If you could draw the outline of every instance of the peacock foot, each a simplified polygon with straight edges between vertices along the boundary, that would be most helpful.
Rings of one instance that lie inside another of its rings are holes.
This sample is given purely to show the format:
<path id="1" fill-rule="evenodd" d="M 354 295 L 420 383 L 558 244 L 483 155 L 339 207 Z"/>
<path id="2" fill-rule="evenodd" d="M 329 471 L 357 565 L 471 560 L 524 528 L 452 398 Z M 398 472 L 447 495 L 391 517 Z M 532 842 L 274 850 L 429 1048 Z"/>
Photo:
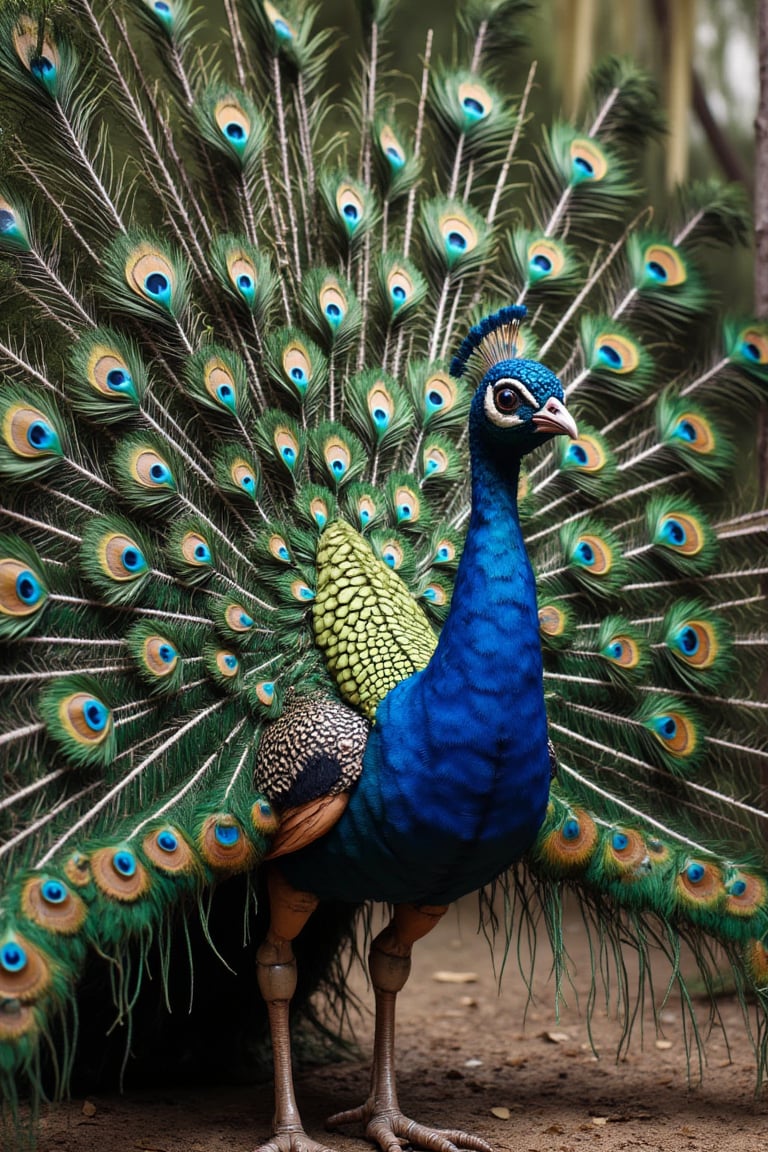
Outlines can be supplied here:
<path id="1" fill-rule="evenodd" d="M 310 1138 L 301 1127 L 286 1127 L 277 1130 L 270 1140 L 258 1147 L 254 1152 L 332 1152 L 328 1147 Z"/>
<path id="2" fill-rule="evenodd" d="M 333 1128 L 350 1123 L 359 1122 L 365 1124 L 365 1136 L 385 1152 L 398 1152 L 407 1147 L 432 1152 L 493 1152 L 492 1146 L 480 1137 L 458 1130 L 432 1128 L 410 1119 L 395 1108 L 377 1108 L 375 1101 L 369 1099 L 366 1103 L 356 1108 L 335 1114 L 326 1120 L 326 1127 Z"/>

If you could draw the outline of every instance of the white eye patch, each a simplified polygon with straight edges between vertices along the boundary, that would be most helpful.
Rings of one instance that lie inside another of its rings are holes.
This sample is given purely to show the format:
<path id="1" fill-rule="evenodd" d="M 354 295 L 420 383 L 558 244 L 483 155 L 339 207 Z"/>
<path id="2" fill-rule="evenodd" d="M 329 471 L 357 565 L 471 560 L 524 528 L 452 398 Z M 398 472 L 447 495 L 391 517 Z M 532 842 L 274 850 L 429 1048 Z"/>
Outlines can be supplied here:
<path id="1" fill-rule="evenodd" d="M 529 406 L 535 412 L 540 406 L 537 400 L 519 379 L 513 378 L 502 378 L 487 386 L 484 401 L 484 408 L 486 416 L 496 425 L 502 427 L 511 427 L 518 426 L 524 423 L 524 418 L 515 411 L 505 412 L 498 406 L 497 395 L 505 386 L 517 395 L 521 405 Z"/>

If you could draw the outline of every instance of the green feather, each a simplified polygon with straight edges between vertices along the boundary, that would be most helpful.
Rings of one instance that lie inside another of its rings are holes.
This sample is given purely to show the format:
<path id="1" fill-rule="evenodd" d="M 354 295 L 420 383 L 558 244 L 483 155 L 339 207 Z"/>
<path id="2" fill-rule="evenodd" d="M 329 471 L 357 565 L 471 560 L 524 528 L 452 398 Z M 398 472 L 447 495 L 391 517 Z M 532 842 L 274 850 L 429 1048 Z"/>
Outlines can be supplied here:
<path id="1" fill-rule="evenodd" d="M 510 57 L 514 58 L 521 46 L 527 43 L 528 36 L 525 27 L 525 19 L 533 7 L 531 0 L 468 0 L 457 11 L 458 20 L 473 53 L 479 46 L 482 50 L 482 59 L 487 61 L 501 77 L 506 76 L 510 65 Z"/>
<path id="2" fill-rule="evenodd" d="M 363 184 L 341 171 L 325 171 L 320 174 L 319 187 L 325 206 L 327 216 L 340 251 L 344 253 L 355 248 L 371 230 L 376 223 L 377 211 L 375 199 L 370 190 Z"/>
<path id="3" fill-rule="evenodd" d="M 370 535 L 369 540 L 372 552 L 389 568 L 397 574 L 413 593 L 416 582 L 417 572 L 417 559 L 413 545 L 404 534 L 387 529 L 375 528 Z"/>
<path id="4" fill-rule="evenodd" d="M 498 154 L 503 152 L 514 128 L 514 120 L 505 99 L 497 89 L 480 76 L 465 70 L 453 70 L 435 69 L 432 73 L 432 88 L 430 98 L 436 122 L 441 132 L 446 164 L 453 162 L 456 145 L 460 141 L 466 161 L 479 160 L 484 166 L 489 165 Z"/>
<path id="5" fill-rule="evenodd" d="M 428 269 L 436 280 L 447 277 L 451 280 L 456 280 L 480 268 L 489 255 L 492 238 L 490 230 L 481 215 L 471 206 L 449 198 L 439 197 L 422 203 L 421 216 L 422 230 Z"/>
<path id="6" fill-rule="evenodd" d="M 108 603 L 120 605 L 129 603 L 139 598 L 152 578 L 152 570 L 155 566 L 154 550 L 144 535 L 134 524 L 120 516 L 108 515 L 90 519 L 84 527 L 80 552 L 80 567 L 86 579 Z"/>
<path id="7" fill-rule="evenodd" d="M 320 268 L 311 270 L 304 278 L 302 285 L 301 300 L 303 314 L 313 334 L 328 349 L 339 354 L 348 349 L 358 333 L 362 317 L 360 305 L 351 286 L 347 280 L 330 269 Z"/>
<path id="8" fill-rule="evenodd" d="M 224 444 L 214 456 L 214 471 L 219 489 L 229 497 L 251 506 L 258 501 L 261 490 L 261 473 L 258 463 L 247 449 L 235 444 Z"/>
<path id="9" fill-rule="evenodd" d="M 419 422 L 425 430 L 442 432 L 462 426 L 468 412 L 471 396 L 466 383 L 451 377 L 444 363 L 415 360 L 408 365 L 406 381 Z"/>
<path id="10" fill-rule="evenodd" d="M 732 466 L 734 451 L 731 441 L 708 413 L 698 405 L 689 403 L 685 399 L 664 393 L 657 404 L 657 426 L 660 441 L 682 458 L 689 469 L 711 484 L 717 483 Z"/>
<path id="11" fill-rule="evenodd" d="M 700 245 L 704 243 L 715 243 L 730 247 L 747 243 L 750 227 L 750 213 L 744 188 L 737 183 L 725 184 L 715 179 L 691 182 L 679 189 L 679 214 L 686 233 L 686 245 Z"/>
<path id="12" fill-rule="evenodd" d="M 653 360 L 647 349 L 628 328 L 605 317 L 588 315 L 581 321 L 581 337 L 584 361 L 589 374 L 583 385 L 595 408 L 614 397 L 622 401 L 631 401 L 643 394 L 650 384 L 654 370 Z"/>
<path id="13" fill-rule="evenodd" d="M 453 589 L 453 582 L 450 576 L 444 572 L 438 573 L 427 572 L 423 578 L 418 596 L 418 601 L 423 607 L 427 616 L 438 624 L 444 623 L 450 609 L 451 597 Z"/>
<path id="14" fill-rule="evenodd" d="M 209 677 L 221 688 L 232 694 L 239 694 L 244 684 L 245 663 L 243 659 L 230 649 L 207 643 L 203 648 L 203 660 L 205 669 Z"/>
<path id="15" fill-rule="evenodd" d="M 211 265 L 223 290 L 237 305 L 240 309 L 251 315 L 257 325 L 264 324 L 277 294 L 277 279 L 267 255 L 257 249 L 243 237 L 232 235 L 215 236 L 210 249 Z"/>
<path id="16" fill-rule="evenodd" d="M 184 327 L 189 309 L 189 266 L 172 247 L 161 242 L 147 232 L 135 230 L 131 233 L 117 236 L 108 246 L 104 253 L 103 272 L 105 293 L 109 302 L 127 316 L 153 321 L 174 322 Z"/>
<path id="17" fill-rule="evenodd" d="M 595 648 L 605 669 L 612 680 L 621 685 L 626 685 L 641 682 L 648 670 L 650 657 L 646 633 L 624 617 L 612 614 L 601 621 L 595 642 Z"/>
<path id="18" fill-rule="evenodd" d="M 410 474 L 396 472 L 389 475 L 386 486 L 386 491 L 391 525 L 402 531 L 413 531 L 420 534 L 429 531 L 432 519 L 431 510 L 423 492 Z"/>
<path id="19" fill-rule="evenodd" d="M 373 484 L 357 482 L 350 484 L 343 489 L 343 505 L 347 519 L 361 532 L 365 532 L 371 527 L 379 523 L 387 514 L 385 495 L 379 487 Z"/>
<path id="20" fill-rule="evenodd" d="M 235 424 L 240 424 L 249 417 L 248 382 L 246 367 L 242 359 L 223 345 L 205 345 L 186 360 L 184 371 L 185 382 L 188 393 L 195 402 L 221 419 L 223 427 L 231 427 Z"/>
<path id="21" fill-rule="evenodd" d="M 306 528 L 317 536 L 336 518 L 337 506 L 336 496 L 330 489 L 322 485 L 313 483 L 305 483 L 297 490 L 294 507 L 298 523 Z M 346 490 L 347 496 L 352 489 L 351 484 Z"/>
<path id="22" fill-rule="evenodd" d="M 245 92 L 219 85 L 212 85 L 201 94 L 195 108 L 197 121 L 202 137 L 218 154 L 226 159 L 235 170 L 251 174 L 256 170 L 267 140 L 267 126 L 255 104 Z"/>
<path id="23" fill-rule="evenodd" d="M 154 693 L 170 694 L 179 688 L 183 680 L 183 667 L 182 642 L 176 629 L 165 621 L 154 621 L 148 620 L 135 623 L 126 635 L 126 643 L 140 675 Z M 198 644 L 192 651 L 200 650 Z"/>
<path id="24" fill-rule="evenodd" d="M 268 375 L 282 392 L 309 414 L 314 413 L 322 403 L 328 383 L 328 361 L 320 346 L 297 328 L 283 328 L 269 335 L 265 343 L 265 359 Z"/>
<path id="25" fill-rule="evenodd" d="M 81 64 L 71 44 L 42 12 L 37 19 L 27 11 L 20 11 L 16 5 L 4 9 L 0 26 L 0 67 L 14 99 L 22 110 L 28 108 L 30 101 L 46 117 L 50 115 L 56 103 L 69 107 Z"/>
<path id="26" fill-rule="evenodd" d="M 139 433 L 124 437 L 119 443 L 113 457 L 113 471 L 122 497 L 135 508 L 158 509 L 175 498 L 180 489 L 181 469 L 168 447 L 157 437 Z"/>
<path id="27" fill-rule="evenodd" d="M 49 589 L 48 584 L 40 558 L 32 547 L 23 540 L 9 535 L 0 535 L 0 638 L 9 641 L 19 638 L 38 627 L 40 617 L 47 605 Z"/>
<path id="28" fill-rule="evenodd" d="M 668 695 L 657 695 L 651 693 L 644 698 L 636 713 L 636 719 L 648 735 L 643 735 L 643 741 L 647 751 L 674 773 L 683 773 L 693 770 L 703 757 L 705 750 L 703 739 L 705 730 L 700 717 L 685 701 Z"/>
<path id="29" fill-rule="evenodd" d="M 324 421 L 309 434 L 309 451 L 311 464 L 317 479 L 338 490 L 360 475 L 366 464 L 366 451 L 361 441 L 341 424 L 330 421 Z"/>
<path id="30" fill-rule="evenodd" d="M 556 651 L 569 647 L 573 644 L 575 623 L 574 615 L 571 604 L 566 599 L 558 600 L 542 593 L 539 598 L 539 605 L 538 610 L 540 638 L 545 649 Z"/>
<path id="31" fill-rule="evenodd" d="M 552 220 L 547 232 L 562 231 L 561 221 L 567 220 L 569 236 L 604 237 L 607 222 L 619 218 L 627 200 L 637 191 L 630 178 L 628 167 L 617 151 L 592 135 L 578 130 L 569 124 L 555 122 L 545 134 L 543 144 L 538 153 L 539 159 L 537 179 L 542 205 L 539 211 L 542 220 Z M 567 202 L 567 215 L 562 211 Z"/>
<path id="32" fill-rule="evenodd" d="M 642 232 L 629 235 L 627 242 L 627 258 L 633 286 L 649 316 L 657 323 L 671 325 L 703 310 L 708 300 L 708 295 L 703 286 L 697 269 L 684 252 L 661 233 Z"/>
<path id="33" fill-rule="evenodd" d="M 445 435 L 431 433 L 424 437 L 419 456 L 419 472 L 422 484 L 428 484 L 430 493 L 436 488 L 451 487 L 463 476 L 464 468 L 462 455 L 453 442 Z"/>
<path id="34" fill-rule="evenodd" d="M 108 764 L 114 756 L 116 746 L 113 715 L 104 684 L 85 676 L 72 676 L 57 680 L 42 690 L 39 699 L 39 709 L 49 735 L 56 743 L 69 761 L 78 766 L 90 766 Z"/>
<path id="35" fill-rule="evenodd" d="M 163 48 L 169 43 L 178 46 L 182 45 L 193 30 L 192 21 L 194 17 L 194 12 L 187 0 L 175 0 L 158 5 L 155 0 L 141 0 L 136 12 L 137 16 Z"/>
<path id="36" fill-rule="evenodd" d="M 761 320 L 756 319 L 747 321 L 725 320 L 723 324 L 723 341 L 726 354 L 740 372 L 764 385 L 768 382 L 768 324 Z"/>
<path id="37" fill-rule="evenodd" d="M 620 588 L 625 579 L 627 570 L 619 537 L 602 522 L 583 516 L 578 522 L 566 525 L 560 530 L 562 577 L 582 587 L 590 594 L 600 598 L 612 595 Z M 546 580 L 547 574 L 542 571 L 542 575 Z M 556 579 L 561 579 L 559 571 Z M 551 584 L 545 586 L 550 590 Z"/>
<path id="38" fill-rule="evenodd" d="M 22 203 L 18 202 L 7 190 L 0 185 L 0 251 L 12 254 L 25 254 L 31 251 L 30 232 L 30 225 L 27 213 Z"/>
<path id="39" fill-rule="evenodd" d="M 333 35 L 330 29 L 323 29 L 313 34 L 313 26 L 317 13 L 317 8 L 300 6 L 293 0 L 280 0 L 280 3 L 265 2 L 249 5 L 248 13 L 269 55 L 277 57 L 286 64 L 289 77 L 299 74 L 310 89 L 320 78 L 331 51 L 328 45 Z"/>
<path id="40" fill-rule="evenodd" d="M 50 472 L 58 467 L 66 453 L 67 445 L 63 424 L 55 406 L 48 396 L 31 390 L 10 385 L 4 388 L 0 401 L 0 475 L 15 483 L 22 483 Z"/>
<path id="41" fill-rule="evenodd" d="M 111 329 L 99 328 L 82 335 L 72 346 L 66 383 L 74 408 L 97 423 L 117 423 L 134 415 L 141 404 L 148 385 L 147 373 L 138 348 L 135 343 Z"/>
<path id="42" fill-rule="evenodd" d="M 413 153 L 408 137 L 391 114 L 375 117 L 373 127 L 374 155 L 379 185 L 383 198 L 387 201 L 396 202 L 413 187 L 421 171 L 421 165 L 418 159 Z"/>
<path id="43" fill-rule="evenodd" d="M 456 571 L 463 547 L 463 535 L 447 525 L 443 524 L 435 527 L 431 533 L 426 553 L 429 559 L 430 564 L 441 570 Z"/>
<path id="44" fill-rule="evenodd" d="M 531 291 L 551 293 L 555 296 L 572 293 L 582 273 L 575 249 L 562 241 L 528 229 L 517 228 L 509 234 L 508 249 L 513 268 L 513 276 L 523 289 Z"/>
<path id="45" fill-rule="evenodd" d="M 684 599 L 673 602 L 665 615 L 661 629 L 661 652 L 674 677 L 695 692 L 712 692 L 721 687 L 735 672 L 735 666 L 732 631 L 725 619 L 714 612 L 710 606 L 697 599 Z"/>
<path id="46" fill-rule="evenodd" d="M 413 425 L 413 412 L 408 395 L 390 375 L 375 369 L 368 369 L 348 379 L 345 389 L 345 401 L 352 426 L 372 452 L 381 452 L 383 456 L 390 456 L 401 444 Z"/>
<path id="47" fill-rule="evenodd" d="M 294 480 L 301 475 L 305 453 L 305 434 L 292 417 L 279 411 L 273 410 L 264 413 L 256 422 L 254 440 L 262 455 L 262 461 L 265 467 L 269 467 L 273 475 L 284 480 L 290 478 Z"/>
<path id="48" fill-rule="evenodd" d="M 427 282 L 414 263 L 406 258 L 384 253 L 378 261 L 378 289 L 382 311 L 388 324 L 398 327 L 412 317 L 414 312 L 425 299 L 428 289 Z"/>
<path id="49" fill-rule="evenodd" d="M 316 546 L 313 536 L 308 532 L 288 523 L 279 521 L 273 521 L 260 529 L 254 545 L 254 555 L 259 563 L 259 569 L 263 565 L 274 571 L 283 571 L 288 566 L 299 564 L 313 566 Z"/>
<path id="50" fill-rule="evenodd" d="M 170 567 L 186 585 L 195 585 L 205 583 L 216 570 L 217 562 L 214 540 L 207 525 L 200 517 L 186 518 L 173 522 L 168 535 L 165 550 Z"/>
<path id="51" fill-rule="evenodd" d="M 703 573 L 711 570 L 716 561 L 718 553 L 717 538 L 707 518 L 698 506 L 688 498 L 670 496 L 650 500 L 646 512 L 646 528 L 651 549 L 648 554 L 651 561 L 669 566 L 683 574 Z"/>
<path id="52" fill-rule="evenodd" d="M 623 145 L 636 150 L 650 138 L 657 137 L 666 132 L 666 123 L 655 82 L 648 74 L 640 70 L 631 58 L 607 57 L 596 65 L 590 76 L 590 104 L 585 122 L 589 124 L 599 122 L 601 138 L 620 141 Z"/>
<path id="53" fill-rule="evenodd" d="M 596 429 L 580 420 L 578 439 L 568 442 L 563 439 L 557 442 L 555 448 L 559 472 L 557 476 L 558 486 L 568 491 L 580 491 L 593 500 L 603 499 L 616 489 L 615 458 L 607 441 Z"/>

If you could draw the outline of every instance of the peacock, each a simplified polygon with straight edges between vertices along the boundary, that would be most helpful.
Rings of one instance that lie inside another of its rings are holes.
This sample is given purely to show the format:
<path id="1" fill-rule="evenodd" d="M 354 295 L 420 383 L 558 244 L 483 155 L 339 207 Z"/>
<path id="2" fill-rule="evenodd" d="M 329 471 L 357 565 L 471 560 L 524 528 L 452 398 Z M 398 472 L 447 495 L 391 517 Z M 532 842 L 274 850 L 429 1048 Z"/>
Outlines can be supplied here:
<path id="1" fill-rule="evenodd" d="M 550 936 L 558 983 L 567 976 L 562 898 L 572 892 L 600 933 L 601 949 L 663 947 L 687 1003 L 678 956 L 687 941 L 710 984 L 715 943 L 743 1000 L 755 1002 L 758 1075 L 768 1060 L 767 703 L 760 697 L 768 520 L 741 460 L 768 377 L 768 324 L 751 316 L 720 315 L 705 265 L 708 249 L 745 243 L 750 226 L 739 191 L 708 180 L 683 189 L 667 224 L 639 198 L 638 156 L 664 126 L 653 85 L 630 60 L 609 59 L 595 69 L 583 120 L 529 128 L 535 73 L 518 65 L 524 0 L 471 0 L 460 6 L 453 58 L 440 61 L 428 36 L 413 100 L 404 96 L 388 61 L 387 30 L 407 13 L 389 0 L 358 4 L 363 49 L 357 74 L 339 99 L 326 78 L 335 36 L 301 0 L 227 0 L 204 14 L 188 0 L 28 0 L 0 11 L 0 245 L 4 298 L 0 336 L 0 614 L 3 794 L 0 803 L 0 1076 L 8 1118 L 18 1124 L 20 1101 L 64 1091 L 78 1059 L 79 982 L 96 957 L 106 969 L 118 1016 L 130 1021 L 150 961 L 170 997 L 188 960 L 169 941 L 197 932 L 214 956 L 213 902 L 232 893 L 242 975 L 265 1000 L 274 1057 L 275 1122 L 263 1152 L 322 1150 L 303 1130 L 292 1081 L 290 1009 L 324 979 L 344 994 L 340 949 L 372 900 L 392 906 L 389 925 L 367 943 L 377 1019 L 370 1097 L 329 1124 L 357 1123 L 380 1148 L 491 1151 L 483 1137 L 432 1128 L 402 1115 L 395 1085 L 394 1008 L 416 944 L 461 895 L 502 887 L 511 951 L 518 928 Z M 269 922 L 243 945 L 256 900 Z M 293 950 L 310 936 L 309 986 Z M 215 966 L 194 997 L 215 1000 Z"/>

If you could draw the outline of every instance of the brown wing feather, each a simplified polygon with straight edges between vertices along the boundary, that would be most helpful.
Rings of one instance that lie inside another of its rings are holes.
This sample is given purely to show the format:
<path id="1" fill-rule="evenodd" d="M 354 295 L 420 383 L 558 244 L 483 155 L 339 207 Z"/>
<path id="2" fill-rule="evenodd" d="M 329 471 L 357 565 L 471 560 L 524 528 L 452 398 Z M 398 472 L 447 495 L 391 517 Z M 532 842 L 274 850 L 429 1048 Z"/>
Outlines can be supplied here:
<path id="1" fill-rule="evenodd" d="M 301 806 L 288 810 L 282 815 L 280 825 L 271 845 L 271 850 L 264 859 L 269 860 L 299 850 L 325 834 L 339 819 L 345 810 L 349 800 L 349 792 L 321 797 Z"/>

